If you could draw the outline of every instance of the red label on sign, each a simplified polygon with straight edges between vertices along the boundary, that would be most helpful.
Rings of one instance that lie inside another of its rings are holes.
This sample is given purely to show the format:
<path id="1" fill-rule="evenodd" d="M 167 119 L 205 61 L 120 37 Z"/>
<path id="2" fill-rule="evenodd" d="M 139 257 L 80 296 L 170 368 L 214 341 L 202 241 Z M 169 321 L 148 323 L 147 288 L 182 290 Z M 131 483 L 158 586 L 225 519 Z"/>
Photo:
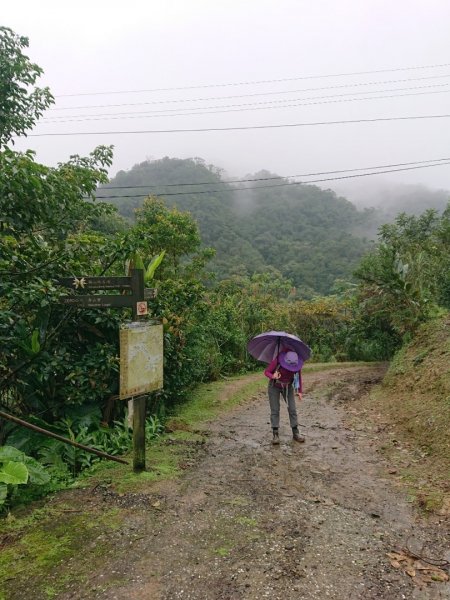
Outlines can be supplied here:
<path id="1" fill-rule="evenodd" d="M 137 302 L 137 310 L 136 308 L 137 315 L 141 316 L 149 314 L 148 313 L 148 306 L 146 301 L 139 301 L 141 302 Z"/>

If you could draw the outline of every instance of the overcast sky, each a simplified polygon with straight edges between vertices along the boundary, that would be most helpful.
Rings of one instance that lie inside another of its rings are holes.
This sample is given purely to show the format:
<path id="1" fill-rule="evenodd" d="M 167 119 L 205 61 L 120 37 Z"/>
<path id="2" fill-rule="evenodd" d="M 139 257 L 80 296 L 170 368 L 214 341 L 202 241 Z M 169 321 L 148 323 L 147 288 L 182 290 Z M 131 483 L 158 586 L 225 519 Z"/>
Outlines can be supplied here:
<path id="1" fill-rule="evenodd" d="M 46 70 L 41 83 L 49 85 L 58 102 L 45 116 L 67 122 L 38 124 L 33 133 L 124 131 L 252 126 L 426 115 L 450 114 L 450 2 L 446 0 L 232 0 L 223 3 L 210 0 L 124 0 L 30 1 L 1 1 L 1 23 L 30 38 L 29 56 Z M 234 177 L 264 169 L 288 175 L 436 159 L 450 156 L 450 118 L 234 131 L 90 135 L 51 137 L 30 137 L 17 143 L 17 149 L 34 148 L 40 161 L 52 165 L 75 153 L 86 154 L 98 144 L 114 144 L 116 153 L 110 176 L 148 158 L 175 157 L 200 157 L 224 169 Z M 450 189 L 450 165 L 379 177 L 398 183 L 422 183 L 434 188 Z M 200 106 L 211 114 L 182 114 L 198 112 Z M 264 80 L 272 82 L 230 85 Z M 146 91 L 157 88 L 172 88 L 165 91 Z M 358 75 L 362 71 L 385 71 Z M 354 75 L 322 77 L 349 73 Z"/>

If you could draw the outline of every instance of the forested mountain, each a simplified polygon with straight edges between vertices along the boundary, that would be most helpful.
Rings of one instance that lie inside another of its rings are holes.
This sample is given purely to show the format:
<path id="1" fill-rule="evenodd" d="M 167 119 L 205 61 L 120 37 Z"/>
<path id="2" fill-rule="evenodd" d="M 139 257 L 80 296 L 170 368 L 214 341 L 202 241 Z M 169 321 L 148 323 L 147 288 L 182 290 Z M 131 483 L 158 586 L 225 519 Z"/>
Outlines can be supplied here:
<path id="1" fill-rule="evenodd" d="M 162 196 L 167 205 L 191 212 L 198 222 L 204 244 L 216 248 L 216 256 L 210 265 L 220 279 L 234 274 L 247 275 L 257 272 L 275 271 L 292 280 L 300 295 L 308 297 L 316 293 L 326 294 L 330 292 L 336 279 L 349 278 L 358 261 L 370 244 L 362 235 L 370 225 L 371 213 L 358 211 L 354 205 L 329 190 L 323 190 L 313 185 L 285 185 L 290 182 L 266 171 L 245 178 L 256 180 L 243 183 L 228 183 L 222 179 L 220 170 L 197 159 L 165 159 L 149 161 L 136 165 L 128 172 L 120 171 L 109 184 L 99 189 L 98 198 L 103 197 L 115 205 L 124 217 L 133 219 L 134 210 L 141 205 L 147 194 Z"/>

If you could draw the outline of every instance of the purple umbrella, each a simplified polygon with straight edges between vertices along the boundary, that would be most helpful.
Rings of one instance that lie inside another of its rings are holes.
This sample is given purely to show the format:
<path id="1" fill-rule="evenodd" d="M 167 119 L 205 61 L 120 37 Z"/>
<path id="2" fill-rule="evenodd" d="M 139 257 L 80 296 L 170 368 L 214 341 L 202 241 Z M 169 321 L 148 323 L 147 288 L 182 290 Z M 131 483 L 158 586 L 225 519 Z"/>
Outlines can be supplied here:
<path id="1" fill-rule="evenodd" d="M 247 346 L 248 352 L 255 358 L 263 362 L 269 363 L 283 350 L 291 350 L 297 353 L 300 358 L 304 361 L 308 360 L 311 355 L 311 349 L 301 340 L 297 336 L 281 331 L 270 331 L 258 335 L 251 339 Z"/>

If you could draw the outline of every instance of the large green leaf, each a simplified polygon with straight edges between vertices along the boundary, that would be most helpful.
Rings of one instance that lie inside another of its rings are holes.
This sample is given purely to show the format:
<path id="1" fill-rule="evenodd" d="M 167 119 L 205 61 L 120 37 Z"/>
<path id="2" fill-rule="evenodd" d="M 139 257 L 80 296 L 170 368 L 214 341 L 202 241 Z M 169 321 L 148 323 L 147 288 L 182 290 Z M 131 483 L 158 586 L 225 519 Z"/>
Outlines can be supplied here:
<path id="1" fill-rule="evenodd" d="M 0 482 L 7 484 L 18 485 L 27 483 L 29 474 L 27 468 L 25 464 L 20 462 L 12 462 L 12 461 L 4 464 L 0 471 Z"/>
<path id="2" fill-rule="evenodd" d="M 50 476 L 45 469 L 39 462 L 34 459 L 30 457 L 25 457 L 25 464 L 28 470 L 29 476 L 29 483 L 36 485 L 44 485 L 50 481 Z"/>
<path id="3" fill-rule="evenodd" d="M 11 461 L 20 462 L 24 460 L 25 454 L 19 450 L 12 446 L 0 446 L 0 461 L 5 463 Z"/>
<path id="4" fill-rule="evenodd" d="M 164 249 L 160 254 L 153 258 L 153 259 L 146 269 L 144 276 L 144 283 L 148 283 L 151 279 L 153 279 L 156 269 L 158 268 L 162 261 L 165 255 L 166 251 Z"/>

